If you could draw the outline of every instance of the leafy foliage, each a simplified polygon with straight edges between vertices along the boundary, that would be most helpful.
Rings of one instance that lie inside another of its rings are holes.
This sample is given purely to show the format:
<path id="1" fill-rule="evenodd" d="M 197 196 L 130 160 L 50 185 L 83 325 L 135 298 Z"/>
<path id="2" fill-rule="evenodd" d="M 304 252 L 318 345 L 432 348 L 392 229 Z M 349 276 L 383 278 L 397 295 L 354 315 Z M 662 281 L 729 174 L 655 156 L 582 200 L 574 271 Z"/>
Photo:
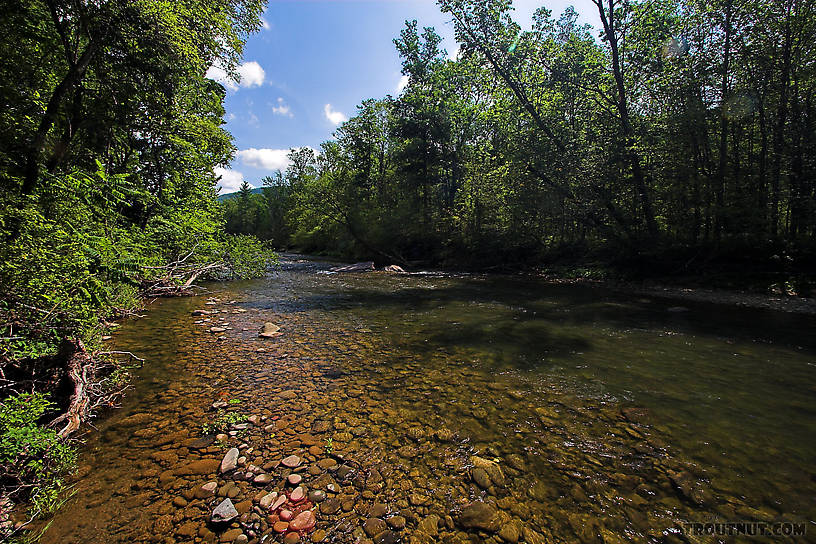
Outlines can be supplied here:
<path id="1" fill-rule="evenodd" d="M 42 393 L 25 393 L 6 398 L 0 405 L 0 465 L 4 487 L 13 489 L 17 493 L 26 492 L 37 509 L 42 512 L 48 512 L 57 502 L 59 493 L 63 490 L 64 484 L 62 477 L 73 467 L 76 459 L 75 448 L 61 440 L 53 430 L 41 426 L 36 423 L 48 412 L 53 410 L 54 406 Z"/>
<path id="2" fill-rule="evenodd" d="M 271 252 L 255 238 L 224 235 L 221 210 L 217 202 L 215 167 L 229 163 L 234 151 L 231 136 L 223 128 L 225 88 L 204 76 L 210 67 L 218 67 L 234 77 L 246 35 L 260 28 L 264 0 L 137 0 L 125 2 L 78 2 L 71 0 L 37 0 L 1 3 L 7 29 L 0 40 L 0 202 L 0 460 L 2 471 L 0 496 L 10 493 L 29 498 L 42 510 L 55 503 L 63 474 L 73 459 L 72 450 L 38 420 L 57 410 L 39 391 L 55 389 L 64 375 L 65 345 L 86 346 L 93 355 L 110 319 L 131 311 L 149 287 L 180 288 L 197 279 L 218 279 L 262 275 L 272 260 Z M 108 374 L 95 375 L 94 390 L 119 389 L 127 378 L 127 366 L 99 363 Z"/>
<path id="3" fill-rule="evenodd" d="M 604 261 L 628 261 L 649 274 L 708 265 L 717 259 L 741 270 L 745 263 L 784 272 L 789 264 L 805 271 L 813 263 L 816 237 L 816 100 L 814 4 L 795 0 L 746 2 L 740 0 L 592 1 L 601 24 L 597 32 L 581 23 L 572 7 L 557 17 L 543 7 L 534 14 L 532 28 L 514 22 L 510 0 L 439 0 L 440 8 L 452 18 L 458 43 L 455 57 L 440 48 L 440 36 L 409 21 L 395 42 L 409 83 L 398 95 L 362 102 L 355 117 L 342 125 L 316 156 L 297 150 L 290 169 L 274 180 L 280 199 L 254 195 L 227 205 L 228 225 L 236 232 L 258 232 L 281 246 L 291 244 L 309 250 L 328 250 L 381 261 L 418 260 L 482 266 L 534 264 L 593 252 Z M 265 223 L 272 217 L 285 217 L 287 226 L 270 235 Z M 252 217 L 238 226 L 237 217 Z"/>

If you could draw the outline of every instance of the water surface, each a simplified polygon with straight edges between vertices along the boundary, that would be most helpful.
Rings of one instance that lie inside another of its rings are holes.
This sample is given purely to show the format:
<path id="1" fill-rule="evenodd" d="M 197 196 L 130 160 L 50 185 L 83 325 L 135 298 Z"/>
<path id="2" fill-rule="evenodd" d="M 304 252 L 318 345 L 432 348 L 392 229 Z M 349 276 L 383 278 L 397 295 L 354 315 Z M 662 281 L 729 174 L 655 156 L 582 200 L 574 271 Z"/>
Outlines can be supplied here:
<path id="1" fill-rule="evenodd" d="M 448 275 L 329 274 L 325 264 L 291 258 L 271 277 L 258 281 L 213 285 L 200 297 L 157 301 L 143 319 L 126 322 L 115 338 L 116 347 L 148 358 L 122 408 L 96 424 L 100 432 L 89 435 L 75 496 L 54 520 L 43 542 L 278 542 L 284 538 L 270 528 L 278 517 L 257 505 L 263 493 L 287 490 L 284 478 L 292 471 L 277 464 L 286 455 L 296 454 L 304 460 L 297 471 L 306 489 L 326 491 L 326 500 L 306 503 L 316 512 L 317 531 L 301 534 L 302 541 L 453 542 L 737 542 L 739 537 L 698 538 L 681 535 L 684 522 L 732 521 L 803 522 L 816 533 L 816 336 L 815 317 L 634 296 L 593 286 L 553 285 L 537 279 L 508 276 Z M 235 445 L 256 472 L 272 474 L 272 481 L 261 486 L 245 480 L 245 468 L 226 475 L 194 469 L 196 461 L 218 460 Z M 219 401 L 241 421 L 257 415 L 256 424 L 226 440 L 201 447 L 194 442 L 218 415 Z M 208 524 L 211 510 L 228 495 L 245 515 L 230 527 Z M 264 340 L 256 334 L 265 321 L 280 325 L 282 336 Z M 196 491 L 208 481 L 218 482 L 218 497 L 198 497 Z M 488 505 L 474 525 L 469 506 L 482 502 Z M 193 309 L 219 310 L 216 315 L 191 317 Z M 488 480 L 479 470 L 487 462 Z"/>

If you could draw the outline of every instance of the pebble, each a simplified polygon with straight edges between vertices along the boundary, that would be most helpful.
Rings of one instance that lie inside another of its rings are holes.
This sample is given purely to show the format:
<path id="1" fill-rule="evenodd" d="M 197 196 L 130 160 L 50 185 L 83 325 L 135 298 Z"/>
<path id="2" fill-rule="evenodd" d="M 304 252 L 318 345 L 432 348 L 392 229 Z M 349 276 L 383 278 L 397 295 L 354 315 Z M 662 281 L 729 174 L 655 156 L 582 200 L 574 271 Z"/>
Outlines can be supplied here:
<path id="1" fill-rule="evenodd" d="M 289 523 L 286 521 L 279 521 L 275 523 L 274 522 L 273 529 L 274 531 L 279 533 L 283 533 L 287 531 L 289 527 Z"/>
<path id="2" fill-rule="evenodd" d="M 205 484 L 198 488 L 195 492 L 194 496 L 198 499 L 202 499 L 206 498 L 211 497 L 215 494 L 218 486 L 217 482 L 213 481 Z"/>
<path id="3" fill-rule="evenodd" d="M 293 518 L 293 514 L 294 513 L 289 510 L 281 510 L 279 514 L 280 519 L 284 521 L 289 521 Z"/>
<path id="4" fill-rule="evenodd" d="M 227 523 L 238 517 L 239 514 L 232 502 L 229 498 L 225 498 L 213 511 L 211 517 L 212 522 L 217 523 Z"/>
<path id="5" fill-rule="evenodd" d="M 307 531 L 313 529 L 316 523 L 316 518 L 312 510 L 305 510 L 294 517 L 290 523 L 290 529 L 297 531 Z"/>
<path id="6" fill-rule="evenodd" d="M 283 494 L 282 494 L 277 497 L 277 498 L 272 505 L 269 510 L 274 511 L 281 507 L 287 501 L 287 497 Z"/>
<path id="7" fill-rule="evenodd" d="M 306 498 L 306 493 L 304 487 L 296 487 L 292 492 L 289 497 L 289 501 L 296 503 L 301 501 Z"/>
<path id="8" fill-rule="evenodd" d="M 226 454 L 221 462 L 220 467 L 220 473 L 225 473 L 234 470 L 238 465 L 238 460 L 240 452 L 237 448 L 231 448 Z"/>
<path id="9" fill-rule="evenodd" d="M 327 497 L 326 493 L 321 490 L 311 490 L 308 494 L 308 498 L 311 502 L 315 503 L 319 503 L 324 501 Z"/>
<path id="10" fill-rule="evenodd" d="M 386 522 L 381 519 L 377 518 L 367 518 L 363 525 L 363 528 L 366 534 L 370 537 L 374 537 L 386 531 L 387 527 Z"/>
<path id="11" fill-rule="evenodd" d="M 259 505 L 263 510 L 268 510 L 277 498 L 279 493 L 273 492 L 265 495 L 259 500 Z"/>
<path id="12" fill-rule="evenodd" d="M 463 508 L 458 520 L 459 524 L 464 528 L 469 529 L 480 529 L 489 532 L 496 532 L 499 528 L 499 522 L 496 507 L 481 501 L 476 501 L 469 504 Z"/>
<path id="13" fill-rule="evenodd" d="M 287 482 L 291 485 L 296 485 L 300 484 L 302 480 L 302 476 L 298 474 L 290 474 L 287 478 Z"/>
<path id="14" fill-rule="evenodd" d="M 269 483 L 272 482 L 273 478 L 274 477 L 270 474 L 260 474 L 256 476 L 255 476 L 253 480 L 254 484 L 265 485 Z"/>
<path id="15" fill-rule="evenodd" d="M 337 513 L 341 507 L 341 503 L 339 499 L 333 497 L 327 500 L 320 505 L 320 509 L 321 513 L 328 515 L 332 515 Z"/>
<path id="16" fill-rule="evenodd" d="M 301 458 L 296 455 L 291 455 L 284 458 L 281 462 L 284 466 L 290 468 L 294 468 L 298 467 L 301 463 Z"/>

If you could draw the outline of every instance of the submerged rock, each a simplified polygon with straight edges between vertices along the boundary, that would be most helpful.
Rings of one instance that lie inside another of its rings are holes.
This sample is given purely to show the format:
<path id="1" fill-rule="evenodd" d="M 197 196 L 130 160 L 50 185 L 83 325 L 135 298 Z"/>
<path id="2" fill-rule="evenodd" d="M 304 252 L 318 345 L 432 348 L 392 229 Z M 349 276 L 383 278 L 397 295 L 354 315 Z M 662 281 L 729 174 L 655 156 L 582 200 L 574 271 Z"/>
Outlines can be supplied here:
<path id="1" fill-rule="evenodd" d="M 298 467 L 301 463 L 301 458 L 296 455 L 291 455 L 284 458 L 281 462 L 282 465 L 289 468 L 294 468 Z"/>
<path id="2" fill-rule="evenodd" d="M 476 501 L 464 507 L 458 519 L 459 525 L 467 529 L 479 529 L 490 532 L 494 532 L 498 531 L 499 527 L 498 511 L 494 506 L 480 501 Z"/>
<path id="3" fill-rule="evenodd" d="M 368 518 L 364 523 L 363 527 L 367 536 L 374 537 L 386 531 L 387 530 L 387 526 L 385 521 L 381 519 L 377 518 Z"/>
<path id="4" fill-rule="evenodd" d="M 278 497 L 278 492 L 273 492 L 265 495 L 260 499 L 259 504 L 260 508 L 264 510 L 268 510 L 272 505 Z"/>
<path id="5" fill-rule="evenodd" d="M 483 458 L 478 456 L 471 456 L 470 461 L 474 465 L 474 469 L 482 469 L 487 475 L 493 484 L 499 487 L 506 487 L 506 482 L 504 474 L 498 463 Z"/>
<path id="6" fill-rule="evenodd" d="M 217 482 L 213 481 L 205 484 L 196 490 L 194 496 L 200 499 L 206 498 L 214 496 L 218 486 Z"/>
<path id="7" fill-rule="evenodd" d="M 227 523 L 238 517 L 239 513 L 229 498 L 225 498 L 213 511 L 211 517 L 211 521 L 215 523 Z"/>
<path id="8" fill-rule="evenodd" d="M 478 467 L 472 468 L 471 475 L 472 479 L 480 488 L 485 489 L 489 488 L 491 484 L 490 478 L 485 470 Z"/>
<path id="9" fill-rule="evenodd" d="M 287 499 L 286 495 L 282 494 L 281 493 L 274 501 L 269 509 L 270 511 L 274 511 L 281 507 L 282 505 L 286 503 Z"/>
<path id="10" fill-rule="evenodd" d="M 283 333 L 280 333 L 280 327 L 270 322 L 266 322 L 259 333 L 259 336 L 265 338 L 270 338 L 279 336 Z"/>
<path id="11" fill-rule="evenodd" d="M 296 531 L 307 531 L 313 529 L 316 523 L 316 518 L 312 510 L 305 510 L 294 517 L 289 524 L 289 529 Z"/>
<path id="12" fill-rule="evenodd" d="M 306 498 L 306 493 L 304 487 L 296 487 L 289 496 L 289 500 L 294 503 L 300 502 Z"/>
<path id="13" fill-rule="evenodd" d="M 240 451 L 236 448 L 231 448 L 226 454 L 221 462 L 220 467 L 220 473 L 224 473 L 228 472 L 237 468 Z"/>

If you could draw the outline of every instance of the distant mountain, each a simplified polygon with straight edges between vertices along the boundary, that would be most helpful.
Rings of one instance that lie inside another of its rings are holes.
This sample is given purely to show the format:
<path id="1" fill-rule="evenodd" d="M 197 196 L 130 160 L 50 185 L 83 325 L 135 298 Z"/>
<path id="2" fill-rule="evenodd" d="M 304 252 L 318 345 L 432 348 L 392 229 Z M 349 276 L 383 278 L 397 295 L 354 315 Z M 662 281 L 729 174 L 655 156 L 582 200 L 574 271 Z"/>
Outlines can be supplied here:
<path id="1" fill-rule="evenodd" d="M 221 202 L 231 199 L 235 198 L 240 195 L 240 191 L 234 192 L 221 195 L 218 196 L 218 201 Z M 251 193 L 254 194 L 262 194 L 263 190 L 262 187 L 252 188 Z"/>

